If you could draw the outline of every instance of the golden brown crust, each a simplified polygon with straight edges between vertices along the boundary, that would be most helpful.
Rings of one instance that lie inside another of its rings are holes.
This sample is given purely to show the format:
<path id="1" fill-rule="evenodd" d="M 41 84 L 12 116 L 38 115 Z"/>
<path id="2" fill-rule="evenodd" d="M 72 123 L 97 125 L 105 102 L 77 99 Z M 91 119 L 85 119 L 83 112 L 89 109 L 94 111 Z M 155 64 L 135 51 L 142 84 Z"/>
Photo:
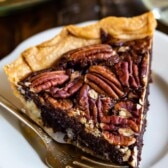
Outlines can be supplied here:
<path id="1" fill-rule="evenodd" d="M 100 30 L 103 29 L 106 33 L 110 34 L 113 38 L 119 40 L 124 41 L 143 38 L 147 36 L 152 36 L 156 26 L 156 22 L 152 13 L 150 12 L 136 17 L 130 18 L 106 17 L 108 18 L 103 19 L 96 23 L 88 26 L 83 27 L 79 27 L 72 25 L 65 27 L 61 32 L 61 33 L 56 36 L 52 39 L 48 41 L 34 47 L 30 48 L 22 53 L 18 59 L 12 63 L 4 67 L 5 71 L 9 78 L 10 82 L 14 85 L 28 74 L 33 71 L 41 70 L 50 66 L 64 53 L 70 50 L 84 46 L 93 44 L 97 44 L 101 42 L 100 35 Z"/>
<path id="2" fill-rule="evenodd" d="M 27 63 L 25 61 L 23 56 L 22 58 L 22 54 L 21 56 L 17 58 L 17 60 L 12 63 L 5 66 L 4 69 L 10 80 L 10 82 L 16 84 L 19 80 L 20 79 L 24 77 L 26 73 L 27 74 L 28 74 L 32 72 L 32 71 Z"/>
<path id="3" fill-rule="evenodd" d="M 120 17 L 108 17 L 103 19 L 96 23 L 96 24 L 84 27 L 77 27 L 73 25 L 68 26 L 67 28 L 70 33 L 77 37 L 89 39 L 96 39 L 100 38 L 100 29 L 102 29 L 107 33 L 109 34 L 114 38 L 121 40 L 128 40 L 139 39 L 143 38 L 147 36 L 151 36 L 153 33 L 156 26 L 156 22 L 155 20 L 152 12 L 151 12 L 138 16 L 130 18 Z"/>

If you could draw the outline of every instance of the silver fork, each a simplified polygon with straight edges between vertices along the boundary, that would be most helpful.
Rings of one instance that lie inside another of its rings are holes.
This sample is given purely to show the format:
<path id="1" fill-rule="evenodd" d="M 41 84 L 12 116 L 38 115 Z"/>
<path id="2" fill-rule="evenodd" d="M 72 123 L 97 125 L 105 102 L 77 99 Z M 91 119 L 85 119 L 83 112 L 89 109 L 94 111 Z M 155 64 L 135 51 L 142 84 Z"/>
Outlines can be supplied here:
<path id="1" fill-rule="evenodd" d="M 83 168 L 128 168 L 128 166 L 119 166 L 112 163 L 106 162 L 88 155 L 72 145 L 59 143 L 49 137 L 47 133 L 45 132 L 34 122 L 25 114 L 14 105 L 2 96 L 0 94 L 0 105 L 14 116 L 21 121 L 23 133 L 26 138 L 32 145 L 37 151 L 41 158 L 48 167 L 53 168 L 76 168 L 74 167 Z"/>

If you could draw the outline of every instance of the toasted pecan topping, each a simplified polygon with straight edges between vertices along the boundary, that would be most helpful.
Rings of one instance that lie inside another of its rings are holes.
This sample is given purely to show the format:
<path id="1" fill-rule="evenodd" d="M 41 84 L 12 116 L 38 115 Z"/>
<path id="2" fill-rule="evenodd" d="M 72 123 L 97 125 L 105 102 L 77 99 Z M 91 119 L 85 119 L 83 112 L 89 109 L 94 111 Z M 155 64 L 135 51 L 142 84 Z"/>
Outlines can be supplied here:
<path id="1" fill-rule="evenodd" d="M 109 40 L 109 44 L 97 44 L 76 49 L 65 53 L 59 61 L 64 61 L 62 64 L 58 62 L 58 63 L 54 69 L 62 69 L 60 70 L 54 70 L 38 73 L 32 77 L 27 78 L 23 83 L 22 89 L 26 88 L 25 95 L 28 89 L 31 93 L 32 97 L 39 94 L 40 99 L 43 104 L 47 103 L 52 107 L 56 109 L 61 109 L 72 115 L 72 114 L 76 112 L 79 120 L 88 129 L 93 131 L 95 127 L 102 133 L 101 136 L 114 145 L 130 146 L 136 142 L 136 136 L 140 131 L 140 119 L 142 107 L 138 102 L 142 93 L 145 80 L 144 80 L 147 75 L 148 55 L 149 49 L 141 50 L 143 47 L 142 41 L 140 42 L 129 42 L 111 43 Z M 132 43 L 140 45 L 135 48 Z M 148 41 L 143 45 L 147 47 Z M 140 58 L 138 57 L 138 53 L 140 53 Z M 59 65 L 67 65 L 61 67 Z"/>
<path id="2" fill-rule="evenodd" d="M 95 62 L 99 62 L 104 61 L 116 54 L 115 52 L 110 45 L 104 44 L 97 44 L 95 45 L 88 46 L 78 49 L 77 49 L 70 51 L 62 56 L 65 57 L 67 59 L 68 63 L 69 64 L 73 65 L 77 64 L 83 67 L 94 64 Z"/>
<path id="3" fill-rule="evenodd" d="M 31 91 L 38 93 L 43 90 L 49 89 L 50 88 L 54 86 L 56 86 L 62 84 L 69 79 L 69 76 L 65 74 L 65 71 L 53 71 L 49 72 L 45 72 L 41 73 L 34 77 L 30 79 L 31 85 L 30 83 L 30 87 Z"/>

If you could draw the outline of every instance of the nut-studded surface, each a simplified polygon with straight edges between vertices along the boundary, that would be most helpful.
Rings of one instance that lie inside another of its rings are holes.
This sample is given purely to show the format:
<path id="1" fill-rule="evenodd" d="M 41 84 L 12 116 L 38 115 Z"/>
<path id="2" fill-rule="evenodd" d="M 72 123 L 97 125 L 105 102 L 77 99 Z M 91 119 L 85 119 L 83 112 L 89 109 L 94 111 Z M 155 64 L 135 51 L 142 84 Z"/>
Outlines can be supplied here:
<path id="1" fill-rule="evenodd" d="M 27 100 L 32 99 L 36 97 L 40 97 L 40 102 L 42 105 L 51 106 L 56 109 L 63 110 L 69 116 L 73 117 L 85 127 L 85 131 L 95 136 L 103 138 L 111 144 L 120 148 L 127 147 L 131 151 L 137 142 L 137 138 L 140 134 L 143 117 L 143 104 L 138 102 L 142 102 L 142 96 L 145 92 L 146 84 L 143 79 L 148 77 L 148 58 L 150 51 L 151 38 L 145 38 L 145 39 L 119 43 L 116 42 L 102 41 L 109 44 L 103 44 L 93 45 L 73 50 L 65 53 L 57 63 L 50 69 L 34 73 L 29 76 L 18 84 L 18 88 Z M 131 161 L 131 155 L 128 157 L 123 157 L 123 161 Z"/>

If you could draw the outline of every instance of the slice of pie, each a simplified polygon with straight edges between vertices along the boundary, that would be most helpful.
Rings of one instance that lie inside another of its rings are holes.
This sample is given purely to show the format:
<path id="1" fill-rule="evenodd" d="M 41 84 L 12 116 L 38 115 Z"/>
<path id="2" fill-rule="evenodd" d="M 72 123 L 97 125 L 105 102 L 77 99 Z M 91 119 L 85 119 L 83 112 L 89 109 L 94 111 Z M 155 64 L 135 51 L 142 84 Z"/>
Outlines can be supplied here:
<path id="1" fill-rule="evenodd" d="M 54 138 L 56 130 L 65 133 L 64 139 L 74 145 L 91 154 L 113 162 L 119 165 L 127 165 L 130 167 L 138 167 L 141 156 L 141 152 L 143 144 L 143 135 L 145 131 L 146 123 L 146 115 L 149 105 L 148 100 L 150 76 L 151 54 L 153 35 L 156 24 L 153 14 L 150 12 L 140 16 L 129 18 L 125 18 L 109 17 L 101 20 L 94 24 L 83 27 L 79 27 L 72 25 L 66 27 L 54 38 L 37 46 L 30 48 L 22 53 L 18 59 L 12 63 L 5 66 L 5 71 L 9 78 L 15 94 L 22 102 L 27 110 L 27 115 L 30 117 Z"/>

